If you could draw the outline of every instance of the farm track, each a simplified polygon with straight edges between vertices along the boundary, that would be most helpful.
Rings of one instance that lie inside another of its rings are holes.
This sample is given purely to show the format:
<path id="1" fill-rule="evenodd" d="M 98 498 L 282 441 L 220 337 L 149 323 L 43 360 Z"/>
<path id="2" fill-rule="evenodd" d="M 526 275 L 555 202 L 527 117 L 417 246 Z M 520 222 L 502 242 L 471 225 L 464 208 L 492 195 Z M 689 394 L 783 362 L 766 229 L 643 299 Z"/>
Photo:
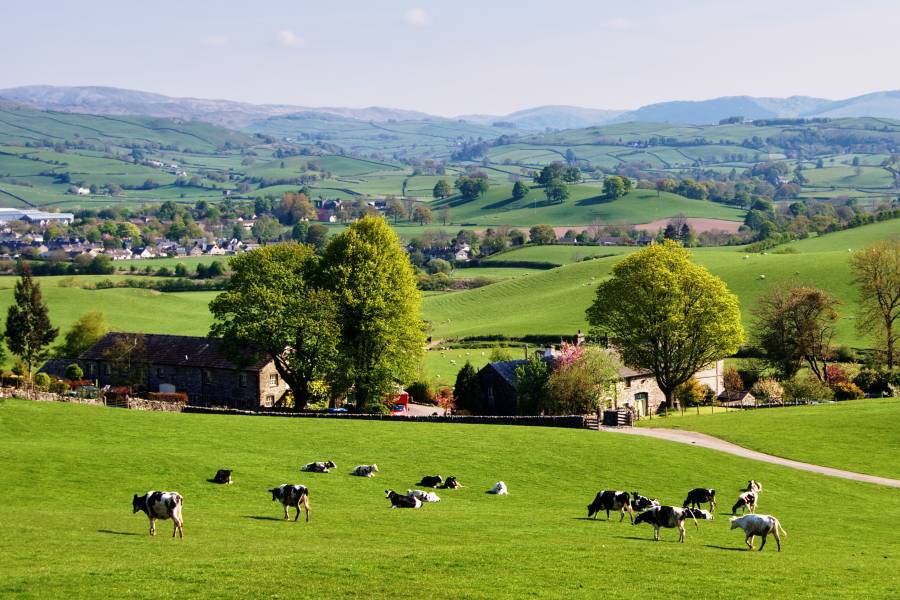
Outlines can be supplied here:
<path id="1" fill-rule="evenodd" d="M 603 428 L 604 431 L 643 436 L 702 447 L 719 451 L 750 459 L 840 478 L 893 487 L 900 488 L 900 480 L 866 474 L 798 461 L 764 453 L 746 448 L 709 435 L 688 431 L 668 429 L 644 428 Z"/>

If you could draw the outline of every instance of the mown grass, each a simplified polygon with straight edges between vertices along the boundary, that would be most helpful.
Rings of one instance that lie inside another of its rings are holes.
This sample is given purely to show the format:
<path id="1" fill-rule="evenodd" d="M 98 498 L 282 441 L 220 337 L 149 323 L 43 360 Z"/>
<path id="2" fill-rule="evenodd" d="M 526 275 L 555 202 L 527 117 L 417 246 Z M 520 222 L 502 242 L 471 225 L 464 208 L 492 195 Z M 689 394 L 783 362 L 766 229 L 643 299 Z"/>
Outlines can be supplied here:
<path id="1" fill-rule="evenodd" d="M 641 422 L 642 426 L 673 428 L 700 432 L 719 437 L 743 446 L 782 457 L 854 471 L 900 479 L 900 403 L 900 398 L 851 401 L 805 406 L 727 412 L 723 410 L 697 416 L 689 409 L 684 417 L 655 419 Z"/>
<path id="2" fill-rule="evenodd" d="M 8 401 L 0 404 L 0 495 L 4 506 L 0 550 L 4 558 L 0 595 L 20 597 L 326 597 L 330 598 L 422 596 L 456 598 L 620 596 L 682 598 L 788 597 L 795 598 L 893 598 L 899 593 L 900 542 L 890 524 L 900 517 L 900 498 L 895 490 L 802 472 L 673 443 L 591 431 L 500 426 L 326 421 L 128 412 L 118 409 Z M 772 544 L 763 553 L 743 551 L 743 535 L 729 530 L 724 510 L 697 531 L 689 525 L 686 544 L 678 544 L 675 530 L 663 530 L 661 542 L 653 542 L 650 527 L 585 519 L 585 506 L 600 488 L 634 489 L 668 503 L 680 503 L 688 489 L 700 485 L 717 488 L 724 506 L 749 477 L 765 482 L 759 512 L 775 514 L 789 533 L 779 554 Z M 185 540 L 168 538 L 171 522 L 161 522 L 157 538 L 148 538 L 146 517 L 132 514 L 130 498 L 149 489 L 177 490 L 184 496 Z M 424 474 L 457 475 L 466 488 L 441 492 L 442 502 L 416 511 L 390 510 L 383 489 L 407 490 Z M 311 489 L 311 522 L 285 522 L 266 489 L 284 482 L 304 483 Z M 340 467 L 329 475 L 299 473 L 301 462 L 331 457 Z M 381 472 L 371 480 L 347 475 L 352 465 L 377 461 Z M 235 485 L 218 487 L 205 481 L 220 467 L 234 468 Z M 494 497 L 483 493 L 500 478 L 509 485 L 510 497 Z"/>

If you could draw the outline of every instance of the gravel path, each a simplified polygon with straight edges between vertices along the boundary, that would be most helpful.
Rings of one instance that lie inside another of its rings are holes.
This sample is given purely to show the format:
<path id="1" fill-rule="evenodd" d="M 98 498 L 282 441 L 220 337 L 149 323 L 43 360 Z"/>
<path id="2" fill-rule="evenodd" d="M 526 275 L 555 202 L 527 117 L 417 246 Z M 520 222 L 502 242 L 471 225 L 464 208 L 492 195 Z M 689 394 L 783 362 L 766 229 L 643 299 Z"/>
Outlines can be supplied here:
<path id="1" fill-rule="evenodd" d="M 679 430 L 629 427 L 630 428 L 602 428 L 606 431 L 630 435 L 636 435 L 694 445 L 719 451 L 751 459 L 780 465 L 830 476 L 900 488 L 900 480 L 870 475 L 802 462 L 771 455 L 748 449 L 715 437 L 695 432 Z"/>

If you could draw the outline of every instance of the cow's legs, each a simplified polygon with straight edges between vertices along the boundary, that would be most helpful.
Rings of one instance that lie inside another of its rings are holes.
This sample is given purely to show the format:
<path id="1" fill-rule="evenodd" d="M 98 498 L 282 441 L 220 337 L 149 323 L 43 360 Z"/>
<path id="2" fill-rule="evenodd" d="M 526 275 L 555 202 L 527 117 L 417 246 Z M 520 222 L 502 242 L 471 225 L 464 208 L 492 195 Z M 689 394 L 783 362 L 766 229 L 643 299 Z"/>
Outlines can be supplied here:
<path id="1" fill-rule="evenodd" d="M 283 505 L 284 513 L 284 518 L 285 520 L 289 520 L 288 505 L 286 504 Z"/>
<path id="2" fill-rule="evenodd" d="M 173 529 L 173 533 L 172 537 L 175 538 L 177 533 L 180 537 L 180 539 L 183 539 L 183 520 L 173 517 L 174 524 Z"/>
<path id="3" fill-rule="evenodd" d="M 659 533 L 660 531 L 658 526 L 654 526 L 654 539 L 655 541 L 659 541 Z"/>
<path id="4" fill-rule="evenodd" d="M 778 533 L 777 526 L 776 527 L 772 529 L 774 530 L 772 532 L 776 541 L 777 546 L 779 553 L 780 551 L 780 537 Z"/>
<path id="5" fill-rule="evenodd" d="M 763 533 L 761 537 L 762 537 L 762 541 L 759 551 L 762 551 L 766 543 L 767 539 L 767 533 Z"/>
<path id="6" fill-rule="evenodd" d="M 296 513 L 294 521 L 296 522 L 298 519 L 301 511 L 300 504 L 299 499 L 295 507 L 296 511 Z"/>
<path id="7" fill-rule="evenodd" d="M 151 517 L 150 522 L 150 530 L 149 532 L 151 536 L 154 536 L 156 532 L 155 523 L 155 518 Z"/>
<path id="8" fill-rule="evenodd" d="M 685 529 L 683 523 L 679 523 L 679 542 L 684 543 L 685 535 Z"/>
<path id="9" fill-rule="evenodd" d="M 745 542 L 751 551 L 753 548 L 753 535 L 748 535 L 746 538 Z"/>

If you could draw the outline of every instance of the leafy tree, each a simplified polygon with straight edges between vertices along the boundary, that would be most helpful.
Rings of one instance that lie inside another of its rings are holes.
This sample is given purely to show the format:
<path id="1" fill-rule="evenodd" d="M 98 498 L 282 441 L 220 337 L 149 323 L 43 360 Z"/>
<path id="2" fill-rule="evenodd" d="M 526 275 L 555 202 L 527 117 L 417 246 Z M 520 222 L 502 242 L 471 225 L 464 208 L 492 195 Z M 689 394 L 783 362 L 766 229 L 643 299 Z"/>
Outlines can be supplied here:
<path id="1" fill-rule="evenodd" d="M 853 254 L 850 261 L 854 276 L 853 282 L 859 288 L 859 306 L 856 325 L 860 333 L 869 334 L 874 331 L 878 333 L 881 340 L 883 352 L 888 369 L 893 369 L 899 349 L 898 342 L 900 335 L 895 326 L 900 318 L 900 240 L 891 240 L 877 243 Z"/>
<path id="2" fill-rule="evenodd" d="M 614 200 L 623 197 L 627 191 L 624 178 L 612 175 L 605 178 L 603 185 L 603 194 L 607 199 Z"/>
<path id="3" fill-rule="evenodd" d="M 542 168 L 542 169 L 535 179 L 535 182 L 541 185 L 547 185 L 555 181 L 562 180 L 565 166 L 562 162 L 554 162 Z"/>
<path id="4" fill-rule="evenodd" d="M 257 219 L 252 228 L 252 233 L 255 238 L 263 242 L 275 241 L 279 239 L 282 231 L 281 225 L 276 219 L 264 215 Z"/>
<path id="5" fill-rule="evenodd" d="M 328 227 L 322 224 L 314 223 L 308 229 L 305 243 L 311 246 L 319 253 L 324 249 L 327 244 L 329 232 Z"/>
<path id="6" fill-rule="evenodd" d="M 831 340 L 839 317 L 836 308 L 839 302 L 823 290 L 811 287 L 795 287 L 789 290 L 777 286 L 767 295 L 760 299 L 754 311 L 755 319 L 756 343 L 763 352 L 765 362 L 777 370 L 783 379 L 789 379 L 795 375 L 804 361 L 819 380 L 824 382 L 826 361 L 831 355 Z"/>
<path id="7" fill-rule="evenodd" d="M 731 366 L 725 368 L 723 375 L 723 386 L 725 391 L 730 394 L 738 393 L 745 389 L 743 380 L 740 374 L 736 368 Z"/>
<path id="8" fill-rule="evenodd" d="M 528 186 L 520 180 L 519 180 L 514 183 L 512 190 L 512 198 L 516 200 L 520 200 L 524 198 L 527 194 L 529 190 Z"/>
<path id="9" fill-rule="evenodd" d="M 578 183 L 582 178 L 581 170 L 575 166 L 568 166 L 563 172 L 562 176 L 562 180 L 567 183 Z"/>
<path id="10" fill-rule="evenodd" d="M 546 402 L 542 412 L 546 414 L 562 415 L 567 414 L 584 414 L 596 412 L 605 404 L 607 398 L 614 395 L 615 384 L 620 378 L 617 361 L 606 351 L 595 348 L 587 348 L 572 360 L 559 362 L 548 378 Z"/>
<path id="11" fill-rule="evenodd" d="M 538 224 L 531 227 L 529 231 L 529 238 L 531 242 L 541 245 L 546 244 L 550 244 L 556 241 L 556 234 L 552 226 L 545 224 Z"/>
<path id="12" fill-rule="evenodd" d="M 301 243 L 305 243 L 306 241 L 309 229 L 309 223 L 306 221 L 301 221 L 294 224 L 291 231 L 291 240 Z"/>
<path id="13" fill-rule="evenodd" d="M 738 301 L 721 280 L 702 267 L 691 262 L 688 251 L 670 241 L 639 250 L 613 267 L 613 276 L 598 286 L 594 303 L 587 309 L 587 319 L 597 337 L 608 336 L 627 366 L 651 371 L 666 399 L 667 407 L 672 408 L 675 389 L 709 364 L 736 351 L 743 341 L 744 333 L 741 324 Z"/>
<path id="14" fill-rule="evenodd" d="M 84 375 L 82 368 L 76 363 L 73 363 L 68 365 L 65 369 L 65 375 L 66 379 L 73 380 L 81 380 Z"/>
<path id="15" fill-rule="evenodd" d="M 813 375 L 804 376 L 797 375 L 783 384 L 784 393 L 784 399 L 793 402 L 807 402 L 827 400 L 831 400 L 834 396 L 832 389 Z"/>
<path id="16" fill-rule="evenodd" d="M 487 176 L 483 173 L 479 173 L 474 175 L 464 176 L 459 177 L 455 182 L 455 186 L 459 191 L 463 199 L 467 201 L 471 201 L 476 199 L 488 191 L 489 187 Z"/>
<path id="17" fill-rule="evenodd" d="M 704 404 L 706 400 L 708 387 L 700 383 L 695 377 L 692 377 L 677 387 L 675 391 L 675 397 L 682 407 L 689 406 L 699 406 Z"/>
<path id="18" fill-rule="evenodd" d="M 441 207 L 439 211 L 441 221 L 444 226 L 446 226 L 450 220 L 451 211 L 449 206 L 445 205 L 445 206 Z"/>
<path id="19" fill-rule="evenodd" d="M 178 263 L 175 267 L 174 273 L 176 277 L 187 277 L 188 273 L 187 266 L 183 263 Z"/>
<path id="20" fill-rule="evenodd" d="M 35 367 L 43 363 L 49 355 L 48 348 L 58 334 L 58 329 L 51 326 L 47 307 L 42 298 L 39 284 L 32 280 L 30 267 L 26 263 L 21 265 L 20 279 L 16 283 L 14 289 L 14 301 L 7 313 L 5 337 L 9 350 L 21 360 L 25 367 L 29 381 Z"/>
<path id="21" fill-rule="evenodd" d="M 452 188 L 448 182 L 444 179 L 440 179 L 435 185 L 433 189 L 433 197 L 437 199 L 442 199 L 448 197 L 452 194 Z"/>
<path id="22" fill-rule="evenodd" d="M 544 187 L 545 194 L 548 200 L 553 203 L 563 203 L 569 196 L 569 191 L 566 185 L 558 181 L 554 181 Z"/>
<path id="23" fill-rule="evenodd" d="M 393 219 L 395 224 L 402 218 L 406 218 L 409 216 L 402 201 L 397 198 L 392 196 L 386 200 L 385 210 L 385 214 L 389 217 Z"/>
<path id="24" fill-rule="evenodd" d="M 80 316 L 65 335 L 63 343 L 56 352 L 56 356 L 75 359 L 106 335 L 109 329 L 102 312 L 98 311 L 91 311 Z"/>
<path id="25" fill-rule="evenodd" d="M 214 320 L 210 334 L 224 339 L 227 348 L 240 364 L 247 364 L 264 355 L 272 359 L 276 368 L 293 393 L 296 408 L 304 408 L 311 399 L 315 382 L 332 379 L 337 358 L 336 346 L 340 332 L 337 320 L 337 302 L 334 295 L 316 285 L 318 260 L 309 246 L 291 243 L 266 246 L 234 257 L 230 264 L 233 273 L 226 289 L 209 304 Z"/>
<path id="26" fill-rule="evenodd" d="M 456 406 L 460 409 L 466 410 L 473 413 L 478 413 L 481 409 L 481 393 L 476 371 L 468 360 L 457 374 L 453 391 Z"/>
<path id="27" fill-rule="evenodd" d="M 766 404 L 777 403 L 783 403 L 784 397 L 784 390 L 782 386 L 777 380 L 770 378 L 766 378 L 758 381 L 751 387 L 750 392 L 758 402 L 762 402 Z"/>
<path id="28" fill-rule="evenodd" d="M 331 240 L 322 257 L 321 275 L 324 286 L 335 295 L 339 330 L 340 370 L 359 410 L 376 405 L 393 384 L 411 379 L 422 355 L 424 343 L 424 326 L 419 316 L 421 299 L 413 269 L 396 233 L 383 218 L 367 216 L 352 224 L 343 232 Z"/>
<path id="29" fill-rule="evenodd" d="M 540 414 L 542 409 L 548 404 L 548 383 L 550 375 L 550 369 L 547 363 L 535 354 L 525 363 L 516 367 L 516 380 L 517 402 L 518 411 L 520 415 L 535 415 Z"/>
<path id="30" fill-rule="evenodd" d="M 508 348 L 498 346 L 492 349 L 490 355 L 490 362 L 504 362 L 512 360 L 512 354 Z"/>
<path id="31" fill-rule="evenodd" d="M 413 209 L 412 219 L 417 222 L 421 225 L 430 224 L 433 219 L 433 215 L 431 210 L 428 206 L 418 205 Z"/>

